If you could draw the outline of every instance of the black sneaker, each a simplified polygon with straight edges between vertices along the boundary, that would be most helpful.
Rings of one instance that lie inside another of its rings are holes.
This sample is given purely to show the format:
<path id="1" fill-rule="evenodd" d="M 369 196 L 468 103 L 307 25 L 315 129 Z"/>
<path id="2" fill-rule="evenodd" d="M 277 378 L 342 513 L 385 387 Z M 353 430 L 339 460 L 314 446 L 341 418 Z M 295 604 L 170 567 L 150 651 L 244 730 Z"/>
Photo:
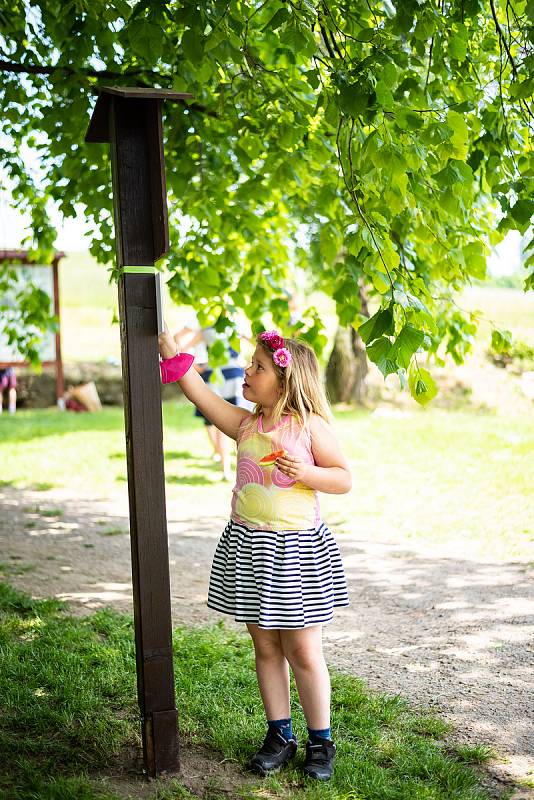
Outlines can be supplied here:
<path id="1" fill-rule="evenodd" d="M 247 766 L 251 770 L 264 776 L 277 770 L 287 762 L 294 757 L 297 750 L 297 741 L 295 736 L 288 740 L 278 731 L 273 731 L 269 730 L 260 749 L 250 760 Z"/>
<path id="2" fill-rule="evenodd" d="M 333 764 L 336 751 L 336 747 L 333 741 L 325 739 L 317 743 L 312 743 L 308 740 L 306 744 L 306 757 L 304 767 L 304 773 L 308 776 L 320 780 L 327 781 L 331 778 L 333 771 Z"/>

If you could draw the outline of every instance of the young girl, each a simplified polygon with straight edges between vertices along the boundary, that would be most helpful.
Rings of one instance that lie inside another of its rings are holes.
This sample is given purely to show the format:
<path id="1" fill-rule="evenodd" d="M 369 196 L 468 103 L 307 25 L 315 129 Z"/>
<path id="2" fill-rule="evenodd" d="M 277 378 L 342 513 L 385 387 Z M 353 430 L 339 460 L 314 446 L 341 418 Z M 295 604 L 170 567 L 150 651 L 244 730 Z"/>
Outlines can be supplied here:
<path id="1" fill-rule="evenodd" d="M 352 485 L 349 467 L 330 426 L 330 413 L 314 352 L 305 344 L 294 339 L 284 340 L 275 330 L 259 334 L 251 363 L 245 370 L 244 397 L 255 404 L 254 413 L 237 407 L 213 393 L 195 370 L 189 368 L 192 358 L 176 353 L 176 344 L 167 331 L 160 336 L 163 381 L 178 380 L 185 395 L 222 431 L 237 441 L 237 478 L 233 493 L 231 517 L 215 549 L 207 605 L 246 624 L 254 645 L 258 683 L 268 723 L 266 739 L 249 762 L 249 767 L 263 776 L 279 768 L 296 755 L 297 745 L 290 717 L 289 665 L 293 672 L 308 727 L 304 772 L 313 779 L 330 780 L 336 748 L 330 732 L 330 680 L 322 649 L 322 625 L 332 620 L 334 607 L 349 605 L 340 552 L 332 534 L 320 518 L 318 491 L 336 494 L 348 493 Z"/>

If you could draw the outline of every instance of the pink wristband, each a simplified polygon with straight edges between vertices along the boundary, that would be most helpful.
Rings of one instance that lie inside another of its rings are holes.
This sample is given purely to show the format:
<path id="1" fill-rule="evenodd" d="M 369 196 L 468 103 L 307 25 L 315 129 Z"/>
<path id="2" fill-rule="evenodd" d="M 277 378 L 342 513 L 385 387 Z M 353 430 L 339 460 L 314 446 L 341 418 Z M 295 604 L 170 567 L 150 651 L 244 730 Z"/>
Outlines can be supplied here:
<path id="1" fill-rule="evenodd" d="M 192 355 L 185 353 L 178 353 L 177 355 L 171 358 L 162 360 L 160 363 L 161 376 L 163 385 L 164 384 L 175 382 L 182 378 L 189 369 L 194 361 L 194 357 Z"/>

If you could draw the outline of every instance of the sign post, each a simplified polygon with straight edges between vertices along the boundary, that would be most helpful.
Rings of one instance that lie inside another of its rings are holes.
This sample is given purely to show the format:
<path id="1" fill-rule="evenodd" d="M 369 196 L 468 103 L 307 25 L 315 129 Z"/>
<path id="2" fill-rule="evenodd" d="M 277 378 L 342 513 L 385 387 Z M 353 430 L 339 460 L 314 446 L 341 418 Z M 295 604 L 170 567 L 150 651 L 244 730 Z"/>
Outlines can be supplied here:
<path id="1" fill-rule="evenodd" d="M 161 111 L 162 100 L 182 100 L 192 95 L 156 89 L 117 87 L 101 87 L 86 136 L 86 142 L 109 142 L 111 155 L 117 267 L 121 269 L 119 284 L 119 304 L 131 541 L 138 697 L 141 713 L 144 764 L 149 776 L 179 771 L 178 715 L 175 705 L 168 549 L 163 456 L 163 435 L 158 347 L 158 309 L 155 262 L 169 250 L 169 243 Z"/>

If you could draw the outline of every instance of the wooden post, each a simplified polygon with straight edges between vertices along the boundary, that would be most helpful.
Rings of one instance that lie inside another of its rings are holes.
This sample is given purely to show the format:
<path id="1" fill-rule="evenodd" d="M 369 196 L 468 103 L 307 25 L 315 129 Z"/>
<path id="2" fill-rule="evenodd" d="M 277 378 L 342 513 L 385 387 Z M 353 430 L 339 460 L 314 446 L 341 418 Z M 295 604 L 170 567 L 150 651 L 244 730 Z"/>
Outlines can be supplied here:
<path id="1" fill-rule="evenodd" d="M 61 351 L 60 320 L 59 285 L 59 260 L 61 256 L 56 254 L 52 263 L 53 265 L 54 310 L 54 312 L 58 320 L 58 328 L 55 337 L 55 347 L 56 359 L 55 363 L 56 379 L 56 398 L 57 404 L 63 411 L 65 407 L 64 393 L 65 395 L 64 384 L 64 378 Z"/>
<path id="2" fill-rule="evenodd" d="M 146 771 L 150 777 L 179 770 L 178 714 L 175 706 L 169 569 L 162 438 L 161 389 L 157 340 L 156 290 L 154 262 L 167 252 L 169 246 L 161 117 L 162 99 L 178 100 L 191 96 L 162 90 L 109 87 L 101 89 L 86 137 L 89 142 L 109 142 L 111 154 L 117 265 L 124 269 L 118 283 L 131 540 L 138 696 L 141 713 L 143 750 Z"/>

